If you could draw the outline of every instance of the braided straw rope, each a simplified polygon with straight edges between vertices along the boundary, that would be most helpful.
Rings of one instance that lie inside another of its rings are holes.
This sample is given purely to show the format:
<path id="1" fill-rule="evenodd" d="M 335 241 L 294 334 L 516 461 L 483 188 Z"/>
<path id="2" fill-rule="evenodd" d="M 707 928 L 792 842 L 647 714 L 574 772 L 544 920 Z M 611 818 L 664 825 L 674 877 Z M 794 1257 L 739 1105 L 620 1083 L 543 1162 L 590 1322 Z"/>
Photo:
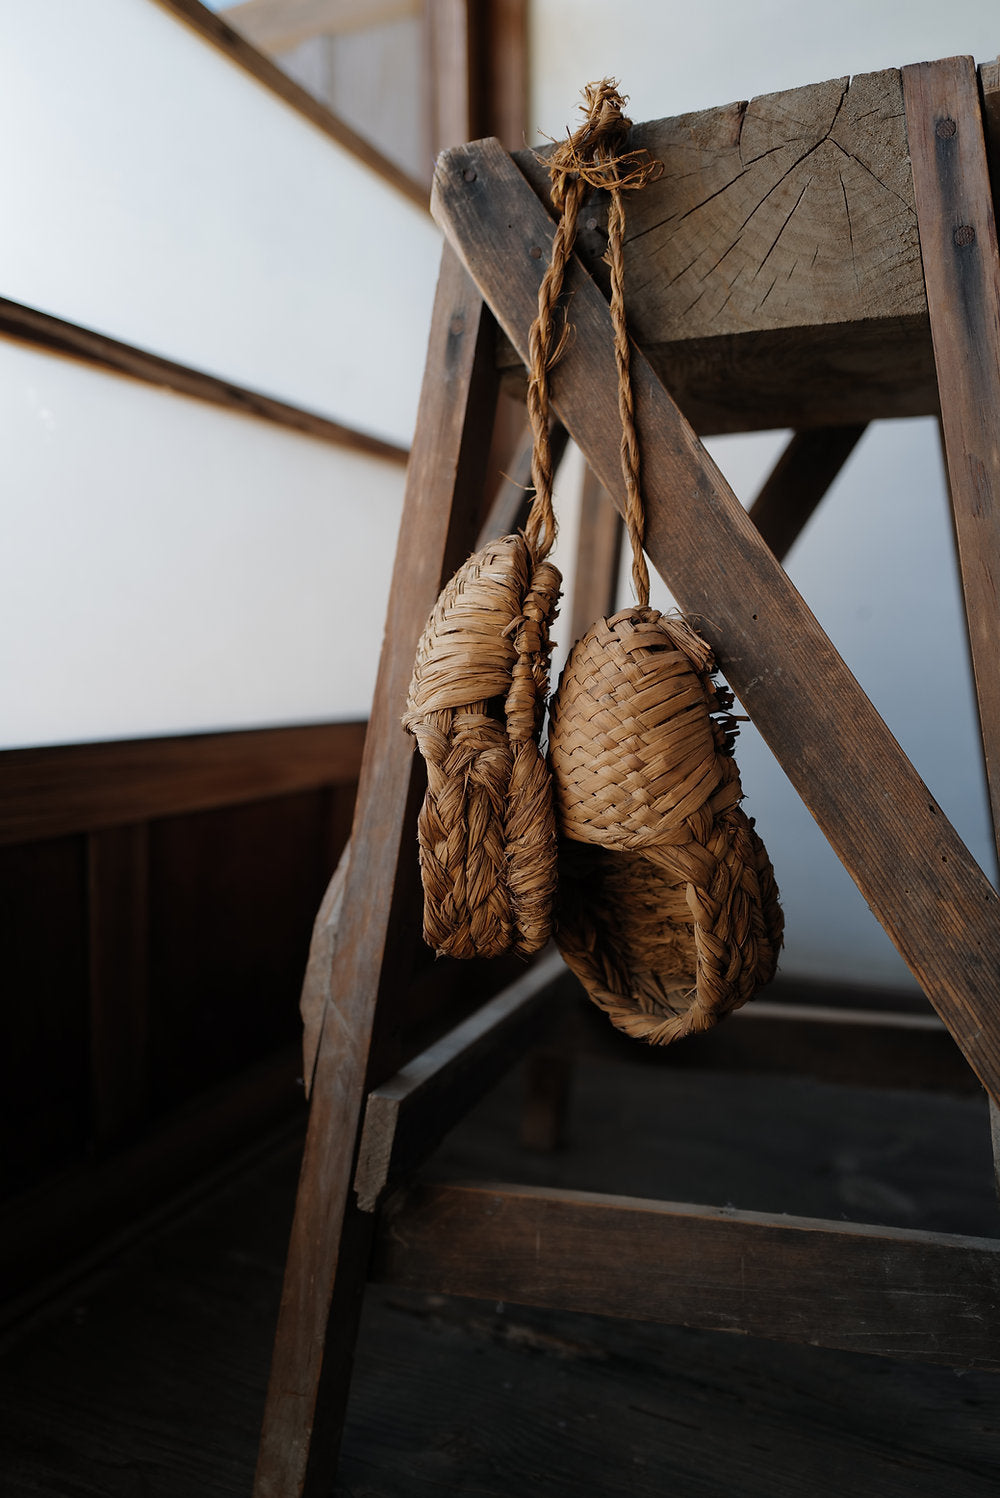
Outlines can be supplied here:
<path id="1" fill-rule="evenodd" d="M 564 277 L 575 239 L 579 208 L 588 186 L 641 185 L 652 165 L 619 149 L 628 131 L 616 90 L 607 82 L 586 89 L 585 123 L 556 150 L 550 163 L 553 201 L 560 215 L 530 334 L 528 411 L 533 433 L 532 483 L 536 492 L 524 534 L 502 538 L 471 557 L 442 592 L 420 641 L 403 724 L 414 735 L 427 764 L 428 786 L 418 823 L 426 941 L 440 953 L 456 957 L 495 956 L 510 950 L 525 956 L 539 950 L 549 937 L 557 868 L 556 837 L 550 774 L 537 745 L 548 686 L 549 626 L 555 615 L 561 577 L 547 557 L 555 538 L 548 374 L 566 347 L 567 330 L 555 327 Z"/>
<path id="2" fill-rule="evenodd" d="M 633 1036 L 660 1045 L 705 1028 L 746 1001 L 774 974 L 783 925 L 773 872 L 762 843 L 739 805 L 743 794 L 732 750 L 737 722 L 727 713 L 733 699 L 714 685 L 711 649 L 682 620 L 666 618 L 649 607 L 649 576 L 643 552 L 644 517 L 624 299 L 624 187 L 639 185 L 656 169 L 636 156 L 606 160 L 601 147 L 601 185 L 609 191 L 608 254 L 619 400 L 624 511 L 633 553 L 632 579 L 639 604 L 593 626 L 572 651 L 552 705 L 549 746 L 561 843 L 557 941 L 568 965 L 616 1026 Z M 617 114 L 620 145 L 630 127 L 619 94 L 602 84 L 602 108 Z"/>
<path id="3" fill-rule="evenodd" d="M 556 843 L 550 779 L 537 742 L 548 679 L 548 624 L 554 616 L 561 578 L 549 561 L 535 562 L 524 536 L 510 535 L 490 544 L 468 560 L 442 592 L 420 641 L 403 725 L 414 734 L 427 765 L 428 786 L 417 824 L 424 895 L 424 937 L 440 954 L 463 958 L 538 951 L 549 938 L 556 873 Z"/>

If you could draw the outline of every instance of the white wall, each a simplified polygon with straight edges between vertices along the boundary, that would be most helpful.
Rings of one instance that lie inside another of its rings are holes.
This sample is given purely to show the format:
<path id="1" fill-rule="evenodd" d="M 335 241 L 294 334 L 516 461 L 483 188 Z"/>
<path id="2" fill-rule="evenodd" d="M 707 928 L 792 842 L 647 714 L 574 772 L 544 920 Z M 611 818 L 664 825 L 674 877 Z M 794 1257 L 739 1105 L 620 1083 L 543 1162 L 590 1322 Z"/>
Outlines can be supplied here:
<path id="1" fill-rule="evenodd" d="M 0 294 L 404 444 L 412 437 L 441 240 L 430 218 L 153 0 L 0 0 Z M 0 747 L 365 716 L 370 702 L 403 485 L 401 468 L 0 339 Z"/>
<path id="2" fill-rule="evenodd" d="M 408 445 L 410 440 L 441 240 L 429 217 L 153 0 L 0 0 L 0 190 L 5 226 L 0 239 L 0 294 Z"/>
<path id="3" fill-rule="evenodd" d="M 934 421 L 925 420 L 873 426 L 787 561 L 788 571 L 979 862 L 993 878 L 994 863 L 950 524 Z M 833 77 L 961 53 L 987 61 L 1000 49 L 1000 13 L 984 0 L 956 0 L 945 7 L 927 0 L 846 0 L 834 7 L 785 0 L 717 0 L 700 8 L 645 0 L 619 0 L 613 8 L 595 0 L 532 0 L 532 121 L 545 135 L 559 137 L 575 119 L 582 84 L 608 74 L 618 77 L 636 120 L 667 116 Z M 738 750 L 748 812 L 754 815 L 773 859 L 787 915 L 785 974 L 892 984 L 911 983 L 908 972 L 758 735 L 745 727 Z M 748 503 L 781 446 L 783 433 L 712 440 L 709 447 L 741 497 Z M 672 602 L 663 588 L 654 600 L 663 608 Z"/>
<path id="4" fill-rule="evenodd" d="M 367 716 L 376 669 L 405 474 L 400 467 L 0 338 L 0 453 L 5 541 L 0 550 L 0 747 L 187 732 Z"/>

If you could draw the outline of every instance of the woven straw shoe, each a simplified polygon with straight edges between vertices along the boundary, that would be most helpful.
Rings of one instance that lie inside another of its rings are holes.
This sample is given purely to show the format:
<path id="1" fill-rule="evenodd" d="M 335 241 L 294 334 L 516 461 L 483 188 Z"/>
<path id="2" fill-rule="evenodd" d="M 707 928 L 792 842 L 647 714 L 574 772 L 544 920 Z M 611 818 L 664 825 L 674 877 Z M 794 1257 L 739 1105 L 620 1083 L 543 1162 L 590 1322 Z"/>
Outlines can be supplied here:
<path id="1" fill-rule="evenodd" d="M 403 725 L 413 733 L 427 765 L 428 787 L 417 826 L 424 893 L 424 937 L 439 954 L 463 958 L 538 951 L 549 938 L 556 876 L 556 839 L 549 772 L 537 744 L 548 683 L 549 625 L 555 616 L 561 577 L 551 562 L 535 562 L 523 535 L 510 535 L 488 544 L 467 561 L 441 593 L 419 644 Z"/>
<path id="2" fill-rule="evenodd" d="M 598 623 L 574 646 L 553 702 L 549 746 L 561 843 L 557 939 L 565 961 L 614 1024 L 633 1036 L 659 1045 L 706 1028 L 749 999 L 774 973 L 783 925 L 774 877 L 765 849 L 741 808 L 742 790 L 732 751 L 735 723 L 728 711 L 732 699 L 713 682 L 711 650 L 686 624 L 647 607 L 634 607 Z"/>

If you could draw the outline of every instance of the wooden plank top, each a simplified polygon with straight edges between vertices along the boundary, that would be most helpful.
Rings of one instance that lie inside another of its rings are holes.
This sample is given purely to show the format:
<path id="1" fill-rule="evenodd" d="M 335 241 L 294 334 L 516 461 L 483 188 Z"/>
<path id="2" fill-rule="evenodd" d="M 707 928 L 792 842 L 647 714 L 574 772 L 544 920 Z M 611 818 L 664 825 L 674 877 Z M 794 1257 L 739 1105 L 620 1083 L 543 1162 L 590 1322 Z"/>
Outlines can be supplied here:
<path id="1" fill-rule="evenodd" d="M 663 176 L 627 199 L 626 262 L 630 325 L 652 364 L 699 431 L 842 424 L 883 416 L 935 412 L 936 397 L 899 71 L 894 69 L 830 81 L 694 113 L 635 125 L 632 141 L 664 164 Z M 582 215 L 578 254 L 600 284 L 606 285 L 606 196 L 599 193 Z M 521 151 L 514 160 L 547 204 L 547 151 Z"/>

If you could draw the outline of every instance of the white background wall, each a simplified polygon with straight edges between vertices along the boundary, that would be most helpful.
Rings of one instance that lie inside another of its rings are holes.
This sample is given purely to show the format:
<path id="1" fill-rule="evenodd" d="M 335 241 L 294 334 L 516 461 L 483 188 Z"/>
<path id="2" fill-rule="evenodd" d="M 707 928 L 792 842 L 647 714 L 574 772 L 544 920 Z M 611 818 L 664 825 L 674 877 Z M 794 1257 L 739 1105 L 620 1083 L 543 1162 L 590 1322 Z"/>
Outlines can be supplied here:
<path id="1" fill-rule="evenodd" d="M 0 0 L 0 294 L 406 445 L 411 440 L 440 247 L 430 218 L 153 0 Z M 0 747 L 366 716 L 370 704 L 404 479 L 402 468 L 0 339 Z"/>
<path id="2" fill-rule="evenodd" d="M 934 421 L 914 420 L 872 427 L 787 561 L 788 571 L 977 859 L 993 878 L 994 863 L 949 517 Z M 957 54 L 990 60 L 1000 48 L 1000 12 L 992 0 L 957 0 L 945 6 L 926 0 L 843 0 L 835 6 L 791 0 L 715 0 L 700 7 L 644 0 L 532 0 L 532 121 L 545 135 L 557 137 L 578 118 L 575 111 L 583 83 L 609 74 L 618 78 L 637 120 L 673 115 L 829 78 Z M 755 815 L 775 866 L 788 919 L 784 973 L 902 984 L 911 982 L 906 969 L 758 735 L 747 726 L 738 749 L 748 813 Z M 785 438 L 780 433 L 716 439 L 708 445 L 737 492 L 748 504 Z M 664 588 L 653 601 L 666 608 L 671 601 Z"/>

